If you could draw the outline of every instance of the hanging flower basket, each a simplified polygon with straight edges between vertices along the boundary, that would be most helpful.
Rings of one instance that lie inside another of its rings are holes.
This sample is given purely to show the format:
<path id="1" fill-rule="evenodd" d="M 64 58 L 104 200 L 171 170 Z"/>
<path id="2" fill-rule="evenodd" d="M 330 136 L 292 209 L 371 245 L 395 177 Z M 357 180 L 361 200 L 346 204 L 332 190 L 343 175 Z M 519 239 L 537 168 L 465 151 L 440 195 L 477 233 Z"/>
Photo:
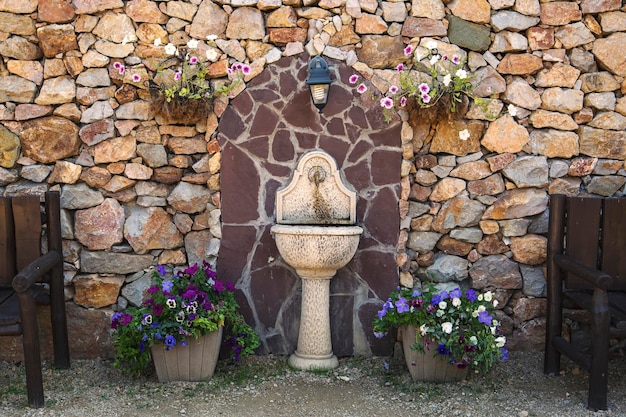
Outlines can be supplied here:
<path id="1" fill-rule="evenodd" d="M 168 101 L 161 88 L 155 83 L 151 81 L 150 86 L 151 109 L 156 115 L 160 116 L 169 124 L 175 124 L 192 125 L 208 117 L 209 112 L 213 110 L 213 103 L 211 98 L 192 98 L 175 95 Z"/>

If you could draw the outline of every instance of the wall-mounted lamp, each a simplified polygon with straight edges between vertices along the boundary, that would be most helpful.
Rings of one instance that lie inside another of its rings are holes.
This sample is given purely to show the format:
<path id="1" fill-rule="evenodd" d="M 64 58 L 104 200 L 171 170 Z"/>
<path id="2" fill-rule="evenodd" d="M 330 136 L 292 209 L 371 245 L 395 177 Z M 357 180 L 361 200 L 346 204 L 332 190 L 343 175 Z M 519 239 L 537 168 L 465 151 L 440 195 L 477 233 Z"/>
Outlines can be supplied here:
<path id="1" fill-rule="evenodd" d="M 309 70 L 309 76 L 305 83 L 309 86 L 313 103 L 319 109 L 319 113 L 322 113 L 322 110 L 328 101 L 331 80 L 329 75 L 328 64 L 321 56 L 315 56 L 310 62 L 308 66 Z"/>

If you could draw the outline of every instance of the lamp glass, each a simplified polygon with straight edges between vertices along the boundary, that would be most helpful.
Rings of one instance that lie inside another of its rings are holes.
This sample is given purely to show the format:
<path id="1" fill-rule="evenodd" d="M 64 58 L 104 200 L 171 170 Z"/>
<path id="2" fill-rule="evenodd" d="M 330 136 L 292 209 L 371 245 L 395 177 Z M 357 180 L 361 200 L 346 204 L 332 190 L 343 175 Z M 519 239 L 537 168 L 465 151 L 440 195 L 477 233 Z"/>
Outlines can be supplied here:
<path id="1" fill-rule="evenodd" d="M 305 83 L 309 85 L 313 104 L 318 108 L 321 114 L 323 107 L 328 103 L 329 88 L 332 81 L 329 76 L 328 65 L 326 61 L 320 56 L 315 56 L 310 62 L 308 66 L 309 72 L 309 76 Z"/>

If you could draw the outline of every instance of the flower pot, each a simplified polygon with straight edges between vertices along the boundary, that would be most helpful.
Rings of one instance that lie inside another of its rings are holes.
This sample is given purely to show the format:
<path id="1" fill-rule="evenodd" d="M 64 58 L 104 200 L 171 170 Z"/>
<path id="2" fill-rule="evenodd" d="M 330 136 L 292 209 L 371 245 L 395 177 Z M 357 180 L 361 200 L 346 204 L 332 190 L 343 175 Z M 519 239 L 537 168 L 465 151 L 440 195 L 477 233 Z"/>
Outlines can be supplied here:
<path id="1" fill-rule="evenodd" d="M 159 382 L 178 381 L 201 381 L 211 377 L 214 373 L 218 359 L 222 337 L 223 326 L 219 330 L 202 336 L 200 338 L 189 340 L 188 346 L 177 345 L 167 351 L 164 344 L 154 345 L 151 350 L 152 357 L 156 370 Z"/>
<path id="2" fill-rule="evenodd" d="M 411 348 L 416 340 L 416 327 L 411 325 L 402 327 L 402 340 L 405 359 L 411 376 L 414 381 L 445 383 L 448 382 L 457 382 L 466 378 L 468 373 L 468 368 L 461 369 L 451 364 L 443 357 L 436 353 L 436 343 L 431 343 L 431 350 L 422 353 Z"/>

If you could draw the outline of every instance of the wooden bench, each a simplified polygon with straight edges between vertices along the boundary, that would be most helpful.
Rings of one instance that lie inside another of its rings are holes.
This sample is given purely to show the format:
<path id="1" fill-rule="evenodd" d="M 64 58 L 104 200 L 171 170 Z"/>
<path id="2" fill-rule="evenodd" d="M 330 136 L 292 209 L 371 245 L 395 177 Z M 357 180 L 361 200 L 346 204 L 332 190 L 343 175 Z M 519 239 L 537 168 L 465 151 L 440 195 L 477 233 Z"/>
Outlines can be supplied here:
<path id="1" fill-rule="evenodd" d="M 46 192 L 45 197 L 45 208 L 43 212 L 39 196 L 7 197 L 0 197 L 0 336 L 22 336 L 28 400 L 31 407 L 39 408 L 44 406 L 44 401 L 37 315 L 37 304 L 49 303 L 51 317 L 55 366 L 68 369 L 70 362 L 63 283 L 63 270 L 60 210 L 60 197 L 58 192 Z M 41 255 L 43 226 L 45 226 L 47 249 L 45 254 Z"/>
<path id="2" fill-rule="evenodd" d="M 588 408 L 595 411 L 607 408 L 608 370 L 610 339 L 626 337 L 626 255 L 626 198 L 566 197 L 562 195 L 553 195 L 550 199 L 550 209 L 547 270 L 548 274 L 548 308 L 545 350 L 544 373 L 558 375 L 560 370 L 560 355 L 564 354 L 590 373 L 588 401 Z M 562 309 L 567 304 L 588 310 L 591 314 L 591 340 L 589 352 L 567 340 L 562 333 L 563 316 Z"/>

